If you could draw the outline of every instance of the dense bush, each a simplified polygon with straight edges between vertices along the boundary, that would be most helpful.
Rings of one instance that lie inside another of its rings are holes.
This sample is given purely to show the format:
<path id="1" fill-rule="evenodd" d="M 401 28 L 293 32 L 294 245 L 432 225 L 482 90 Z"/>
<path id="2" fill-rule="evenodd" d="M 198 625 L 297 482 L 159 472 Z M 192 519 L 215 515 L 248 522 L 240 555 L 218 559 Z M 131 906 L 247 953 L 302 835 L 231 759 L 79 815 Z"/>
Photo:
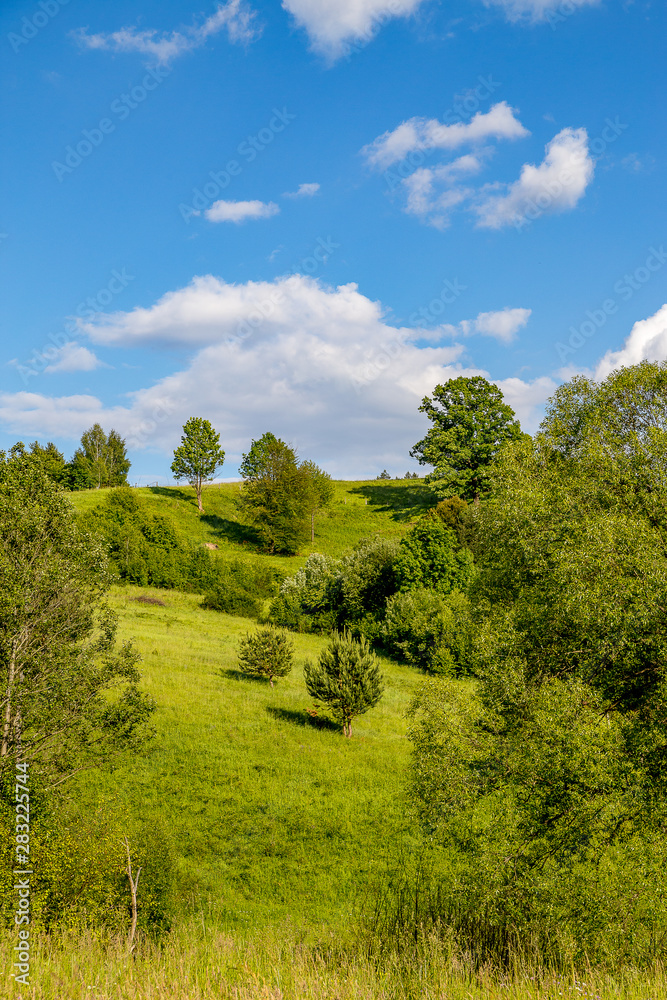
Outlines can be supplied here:
<path id="1" fill-rule="evenodd" d="M 467 598 L 457 590 L 446 596 L 434 590 L 419 589 L 411 591 L 397 593 L 389 599 L 381 634 L 383 644 L 391 655 L 433 673 L 453 676 L 474 673 L 475 653 L 470 605 Z"/>
<path id="2" fill-rule="evenodd" d="M 279 571 L 259 564 L 252 564 L 238 560 L 226 563 L 219 561 L 217 575 L 213 586 L 206 592 L 202 606 L 229 614 L 253 618 L 258 618 L 262 614 L 263 600 L 275 594 L 280 575 Z"/>
<path id="3" fill-rule="evenodd" d="M 469 549 L 460 547 L 453 531 L 438 517 L 428 514 L 418 521 L 401 541 L 400 546 L 394 565 L 396 589 L 405 591 L 426 588 L 447 594 L 455 589 L 465 592 L 473 576 L 473 558 Z"/>
<path id="4" fill-rule="evenodd" d="M 275 678 L 286 676 L 292 670 L 294 647 L 286 634 L 269 626 L 247 635 L 240 641 L 238 657 L 239 665 L 242 672 L 252 676 L 261 676 L 269 680 L 271 687 L 273 687 Z"/>

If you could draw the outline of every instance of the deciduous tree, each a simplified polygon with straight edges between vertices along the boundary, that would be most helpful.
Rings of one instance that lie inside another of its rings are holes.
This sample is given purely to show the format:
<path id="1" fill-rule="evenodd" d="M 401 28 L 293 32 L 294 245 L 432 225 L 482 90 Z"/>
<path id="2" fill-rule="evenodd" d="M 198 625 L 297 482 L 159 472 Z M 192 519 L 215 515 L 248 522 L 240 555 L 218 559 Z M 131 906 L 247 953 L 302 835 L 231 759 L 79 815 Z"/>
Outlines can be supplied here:
<path id="1" fill-rule="evenodd" d="M 417 443 L 409 453 L 422 464 L 430 464 L 435 468 L 425 478 L 439 497 L 459 496 L 464 499 L 476 501 L 487 495 L 489 487 L 489 468 L 504 442 L 522 437 L 520 427 L 510 406 L 503 402 L 503 393 L 481 376 L 455 378 L 435 387 L 432 397 L 425 397 L 419 409 L 426 414 L 433 425 L 422 440 Z"/>
<path id="2" fill-rule="evenodd" d="M 199 513 L 204 513 L 202 502 L 202 490 L 204 485 L 212 480 L 216 472 L 224 464 L 225 453 L 219 446 L 219 437 L 207 419 L 192 417 L 185 422 L 180 444 L 175 450 L 171 469 L 177 481 L 184 480 L 195 489 Z"/>

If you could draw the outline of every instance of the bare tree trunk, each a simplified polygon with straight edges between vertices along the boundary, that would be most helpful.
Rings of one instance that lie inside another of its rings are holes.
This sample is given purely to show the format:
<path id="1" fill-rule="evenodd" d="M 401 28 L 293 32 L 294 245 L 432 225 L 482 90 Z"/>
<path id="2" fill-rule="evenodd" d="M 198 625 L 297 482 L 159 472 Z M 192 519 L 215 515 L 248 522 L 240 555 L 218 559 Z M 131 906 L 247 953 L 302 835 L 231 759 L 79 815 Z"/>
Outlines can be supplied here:
<path id="1" fill-rule="evenodd" d="M 132 914 L 132 921 L 130 931 L 128 937 L 128 946 L 131 953 L 134 948 L 134 938 L 136 930 L 137 920 L 137 890 L 141 868 L 137 870 L 136 876 L 133 880 L 129 842 L 126 836 L 124 840 L 126 848 L 128 861 L 127 872 L 131 890 Z"/>
<path id="2" fill-rule="evenodd" d="M 9 745 L 9 738 L 11 730 L 11 720 L 12 697 L 16 673 L 16 654 L 15 645 L 12 643 L 12 650 L 9 661 L 9 666 L 7 686 L 7 702 L 3 724 L 3 735 L 0 756 L 4 758 L 8 755 Z"/>
<path id="3" fill-rule="evenodd" d="M 196 492 L 197 498 L 198 510 L 200 514 L 204 513 L 204 509 L 202 503 L 202 485 L 201 480 L 197 480 L 196 485 Z"/>

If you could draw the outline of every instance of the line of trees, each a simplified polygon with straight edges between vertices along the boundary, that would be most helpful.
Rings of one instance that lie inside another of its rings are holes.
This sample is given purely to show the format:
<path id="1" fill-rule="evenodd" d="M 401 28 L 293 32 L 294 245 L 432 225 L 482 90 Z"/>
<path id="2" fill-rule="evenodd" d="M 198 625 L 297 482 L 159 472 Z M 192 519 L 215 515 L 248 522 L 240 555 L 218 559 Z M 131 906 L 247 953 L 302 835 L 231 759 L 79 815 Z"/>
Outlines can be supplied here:
<path id="1" fill-rule="evenodd" d="M 127 456 L 125 440 L 113 428 L 107 435 L 101 426 L 96 423 L 82 434 L 80 445 L 68 462 L 52 441 L 43 446 L 34 440 L 27 449 L 23 442 L 19 442 L 9 451 L 12 456 L 28 455 L 40 464 L 42 468 L 52 481 L 70 491 L 127 485 L 127 477 L 131 464 Z"/>

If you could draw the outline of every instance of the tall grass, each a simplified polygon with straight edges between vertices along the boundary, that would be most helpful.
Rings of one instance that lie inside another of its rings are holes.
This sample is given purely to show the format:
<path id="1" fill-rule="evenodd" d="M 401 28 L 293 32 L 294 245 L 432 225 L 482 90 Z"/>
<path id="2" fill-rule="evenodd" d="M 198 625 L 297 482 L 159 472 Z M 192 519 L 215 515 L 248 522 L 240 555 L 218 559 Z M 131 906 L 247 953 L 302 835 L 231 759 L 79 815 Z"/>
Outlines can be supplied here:
<path id="1" fill-rule="evenodd" d="M 316 943 L 303 939 L 289 925 L 244 936 L 221 930 L 202 916 L 183 925 L 160 944 L 141 938 L 133 955 L 128 954 L 126 938 L 93 931 L 63 931 L 49 935 L 35 934 L 30 987 L 9 987 L 4 995 L 29 1000 L 256 1000 L 484 1000 L 555 1000 L 562 998 L 594 1000 L 664 1000 L 667 996 L 667 978 L 661 965 L 643 972 L 627 968 L 615 975 L 588 970 L 581 974 L 557 975 L 543 969 L 516 964 L 512 972 L 500 975 L 490 967 L 475 968 L 436 938 L 426 938 L 411 952 L 390 952 L 379 958 L 367 955 L 352 941 L 341 947 L 331 933 L 324 930 Z M 0 937 L 0 952 L 6 969 L 10 967 L 14 936 L 5 932 Z"/>

